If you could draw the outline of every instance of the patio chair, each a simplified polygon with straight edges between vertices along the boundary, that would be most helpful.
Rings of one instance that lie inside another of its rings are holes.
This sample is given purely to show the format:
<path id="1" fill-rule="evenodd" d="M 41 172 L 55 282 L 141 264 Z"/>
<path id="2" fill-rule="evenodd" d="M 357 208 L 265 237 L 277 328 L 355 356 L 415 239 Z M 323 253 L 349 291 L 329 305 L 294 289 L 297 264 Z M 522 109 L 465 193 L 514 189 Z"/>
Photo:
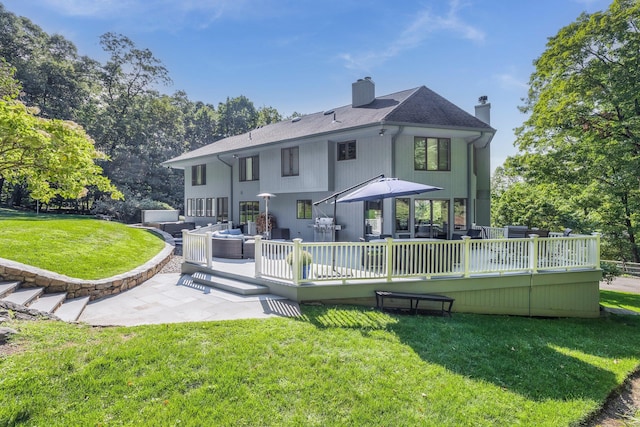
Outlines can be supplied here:
<path id="1" fill-rule="evenodd" d="M 506 228 L 507 234 L 506 238 L 525 238 L 528 230 L 528 227 L 524 226 L 507 226 Z"/>

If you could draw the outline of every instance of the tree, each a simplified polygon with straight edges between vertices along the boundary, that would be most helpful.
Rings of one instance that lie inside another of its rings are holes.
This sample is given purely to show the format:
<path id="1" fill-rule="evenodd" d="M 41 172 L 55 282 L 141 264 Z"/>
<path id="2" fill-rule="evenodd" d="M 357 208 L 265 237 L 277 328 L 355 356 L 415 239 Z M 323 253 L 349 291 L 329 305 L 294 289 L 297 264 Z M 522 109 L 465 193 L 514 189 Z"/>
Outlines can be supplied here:
<path id="1" fill-rule="evenodd" d="M 246 96 L 241 96 L 234 98 L 227 98 L 225 103 L 219 103 L 217 112 L 219 119 L 218 125 L 219 139 L 245 133 L 255 128 L 258 118 L 258 114 L 252 102 Z"/>
<path id="2" fill-rule="evenodd" d="M 117 198 L 120 194 L 101 173 L 102 169 L 93 162 L 97 159 L 105 159 L 104 155 L 96 151 L 92 141 L 80 126 L 72 122 L 45 119 L 37 117 L 28 108 L 18 101 L 2 100 L 0 104 L 0 178 L 10 183 L 25 182 L 34 199 L 46 202 L 57 195 L 67 198 L 79 198 L 87 191 L 87 187 L 93 185 Z"/>
<path id="3" fill-rule="evenodd" d="M 531 115 L 518 130 L 516 143 L 521 153 L 513 159 L 515 169 L 528 184 L 553 184 L 560 194 L 558 198 L 571 202 L 573 209 L 603 232 L 610 246 L 624 259 L 640 262 L 640 253 L 637 242 L 640 222 L 640 3 L 634 0 L 615 0 L 606 11 L 590 14 L 583 14 L 573 23 L 561 29 L 556 36 L 549 39 L 546 50 L 535 62 L 535 71 L 531 76 L 528 96 L 521 110 Z"/>

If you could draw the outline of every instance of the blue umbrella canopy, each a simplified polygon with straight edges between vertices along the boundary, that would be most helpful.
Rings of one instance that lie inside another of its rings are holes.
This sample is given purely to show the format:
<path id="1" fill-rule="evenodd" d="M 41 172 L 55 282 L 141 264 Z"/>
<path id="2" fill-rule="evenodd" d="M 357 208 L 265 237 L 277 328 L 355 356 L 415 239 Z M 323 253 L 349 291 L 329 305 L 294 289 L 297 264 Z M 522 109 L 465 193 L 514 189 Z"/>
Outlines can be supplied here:
<path id="1" fill-rule="evenodd" d="M 427 192 L 440 190 L 443 188 L 392 178 L 380 178 L 338 199 L 336 203 L 347 203 L 360 201 L 375 200 L 386 198 L 419 194 Z"/>

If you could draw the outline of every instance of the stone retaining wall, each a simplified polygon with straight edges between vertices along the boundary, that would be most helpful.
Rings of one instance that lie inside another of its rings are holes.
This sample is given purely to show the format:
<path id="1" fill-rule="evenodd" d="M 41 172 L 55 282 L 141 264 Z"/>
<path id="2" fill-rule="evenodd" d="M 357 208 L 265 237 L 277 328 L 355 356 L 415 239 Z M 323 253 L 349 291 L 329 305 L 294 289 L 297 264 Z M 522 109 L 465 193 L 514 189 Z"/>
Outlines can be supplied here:
<path id="1" fill-rule="evenodd" d="M 108 278 L 96 280 L 85 280 L 73 278 L 6 259 L 0 258 L 0 276 L 1 280 L 22 281 L 22 287 L 45 287 L 45 293 L 66 292 L 69 299 L 78 297 L 89 296 L 91 300 L 120 293 L 136 286 L 149 279 L 159 272 L 169 260 L 174 250 L 174 246 L 165 242 L 165 248 L 157 255 L 149 261 L 141 266 L 128 272 Z"/>

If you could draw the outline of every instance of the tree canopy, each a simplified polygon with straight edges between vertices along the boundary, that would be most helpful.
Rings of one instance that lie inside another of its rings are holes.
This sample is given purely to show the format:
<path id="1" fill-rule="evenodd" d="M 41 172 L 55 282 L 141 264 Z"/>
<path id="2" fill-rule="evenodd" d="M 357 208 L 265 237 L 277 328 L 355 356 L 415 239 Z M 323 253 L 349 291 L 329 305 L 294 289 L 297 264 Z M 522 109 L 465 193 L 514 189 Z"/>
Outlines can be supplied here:
<path id="1" fill-rule="evenodd" d="M 159 59 L 148 49 L 138 47 L 133 40 L 121 34 L 107 33 L 100 37 L 100 44 L 108 56 L 104 64 L 79 54 L 74 44 L 59 35 L 49 35 L 26 18 L 9 13 L 0 3 L 0 58 L 6 59 L 7 67 L 15 69 L 15 76 L 22 88 L 20 92 L 6 86 L 7 95 L 18 95 L 23 104 L 39 110 L 38 117 L 71 120 L 79 124 L 95 142 L 95 148 L 106 155 L 110 160 L 100 155 L 94 158 L 111 182 L 123 193 L 128 201 L 155 200 L 179 208 L 183 205 L 184 178 L 182 173 L 162 167 L 161 163 L 169 158 L 214 142 L 224 137 L 238 134 L 283 119 L 275 108 L 267 106 L 257 108 L 246 96 L 230 97 L 216 106 L 189 99 L 186 93 L 179 91 L 171 95 L 160 93 L 158 89 L 171 82 L 169 72 Z M 93 201 L 101 198 L 103 192 L 91 190 L 84 199 Z M 14 191 L 26 189 L 24 181 L 13 181 L 12 186 Z M 0 83 L 7 73 L 0 63 Z M 0 178 L 0 201 L 4 181 Z M 81 129 L 70 125 L 70 129 Z"/>
<path id="2" fill-rule="evenodd" d="M 571 210 L 573 219 L 583 231 L 601 231 L 609 243 L 607 255 L 640 262 L 637 238 L 640 225 L 640 2 L 633 0 L 615 0 L 606 11 L 583 15 L 549 39 L 546 50 L 535 62 L 535 70 L 530 79 L 530 89 L 522 110 L 530 116 L 517 131 L 516 145 L 521 153 L 507 161 L 507 170 L 523 179 L 524 184 L 513 185 L 500 196 L 509 198 L 509 192 L 523 191 L 521 187 L 555 189 L 546 193 L 555 210 Z M 566 205 L 561 209 L 557 208 L 560 203 Z"/>
<path id="3" fill-rule="evenodd" d="M 116 198 L 122 195 L 102 174 L 102 170 L 94 161 L 106 157 L 96 150 L 91 139 L 80 126 L 72 122 L 37 117 L 32 110 L 14 99 L 18 84 L 12 77 L 12 72 L 6 73 L 7 67 L 3 65 L 0 92 L 7 95 L 0 101 L 0 179 L 10 183 L 25 182 L 34 199 L 46 202 L 57 195 L 67 198 L 77 198 L 83 195 L 89 186 L 94 186 Z"/>

